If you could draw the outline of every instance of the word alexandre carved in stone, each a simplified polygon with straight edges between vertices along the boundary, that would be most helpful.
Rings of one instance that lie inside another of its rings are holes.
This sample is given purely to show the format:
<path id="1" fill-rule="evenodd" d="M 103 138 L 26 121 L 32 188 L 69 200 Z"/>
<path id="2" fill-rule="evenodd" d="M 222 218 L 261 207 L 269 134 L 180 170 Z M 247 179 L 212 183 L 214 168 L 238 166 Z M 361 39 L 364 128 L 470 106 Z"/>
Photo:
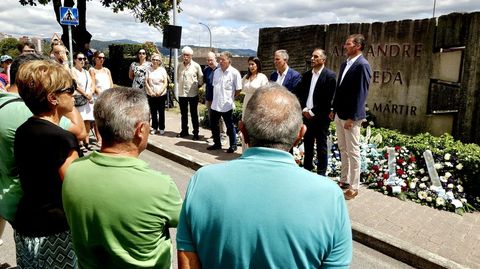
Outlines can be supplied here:
<path id="1" fill-rule="evenodd" d="M 374 44 L 368 45 L 364 51 L 367 57 L 371 56 L 372 57 L 420 57 L 422 53 L 423 47 L 423 43 L 419 43 L 413 44 L 407 43 L 399 44 L 393 43 L 391 44 Z M 334 46 L 332 53 L 336 57 L 343 55 L 343 46 Z"/>
<path id="2" fill-rule="evenodd" d="M 387 103 L 374 103 L 373 107 L 373 111 L 377 112 L 394 114 L 401 115 L 412 116 L 416 116 L 417 107 L 415 106 L 403 105 Z"/>
<path id="3" fill-rule="evenodd" d="M 396 43 L 392 43 L 390 44 L 374 44 L 368 45 L 365 50 L 366 57 L 376 58 L 377 57 L 421 57 L 423 48 L 423 43 L 417 43 L 413 44 L 407 43 L 398 44 Z M 379 70 L 373 70 L 372 83 L 384 84 L 403 85 L 404 81 L 401 71 Z M 333 51 L 333 56 L 341 56 L 342 48 L 341 46 L 334 46 Z"/>

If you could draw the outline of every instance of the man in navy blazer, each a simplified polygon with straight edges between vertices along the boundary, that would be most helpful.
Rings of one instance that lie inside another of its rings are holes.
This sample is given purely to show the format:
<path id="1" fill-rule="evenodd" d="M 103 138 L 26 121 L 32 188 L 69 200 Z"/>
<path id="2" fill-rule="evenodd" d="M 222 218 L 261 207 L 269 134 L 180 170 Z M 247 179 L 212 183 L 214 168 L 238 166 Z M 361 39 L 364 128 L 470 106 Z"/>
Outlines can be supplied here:
<path id="1" fill-rule="evenodd" d="M 362 52 L 365 46 L 365 39 L 363 35 L 359 34 L 355 34 L 348 37 L 343 47 L 348 57 L 347 61 L 340 66 L 339 79 L 332 106 L 332 111 L 329 118 L 334 119 L 336 127 L 339 150 L 340 150 L 342 166 L 341 167 L 340 187 L 347 189 L 344 193 L 345 199 L 352 199 L 358 194 L 358 190 L 360 177 L 360 132 L 361 124 L 366 118 L 365 106 L 372 74 L 370 66 L 367 60 L 363 57 Z"/>
<path id="2" fill-rule="evenodd" d="M 304 138 L 304 147 L 305 151 L 304 160 L 304 168 L 311 171 L 313 167 L 314 144 L 316 140 L 317 148 L 317 174 L 325 175 L 328 163 L 328 158 L 327 139 L 330 120 L 329 116 L 331 104 L 336 86 L 336 76 L 334 72 L 324 67 L 327 56 L 323 49 L 316 48 L 312 53 L 311 62 L 312 70 L 308 71 L 302 75 L 302 80 L 295 92 L 299 99 L 302 109 L 303 121 L 307 128 Z"/>
<path id="3" fill-rule="evenodd" d="M 296 71 L 288 66 L 288 62 L 289 56 L 286 50 L 277 50 L 274 55 L 274 63 L 276 70 L 270 76 L 270 80 L 284 86 L 291 92 L 293 92 L 295 88 L 300 83 L 301 79 L 301 75 Z"/>

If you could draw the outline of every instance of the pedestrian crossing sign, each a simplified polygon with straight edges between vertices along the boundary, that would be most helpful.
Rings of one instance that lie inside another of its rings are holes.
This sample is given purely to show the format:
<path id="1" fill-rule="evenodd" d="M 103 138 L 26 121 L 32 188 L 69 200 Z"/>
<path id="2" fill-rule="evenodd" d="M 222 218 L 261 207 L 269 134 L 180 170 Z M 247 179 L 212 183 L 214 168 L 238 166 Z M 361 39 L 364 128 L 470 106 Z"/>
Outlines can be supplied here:
<path id="1" fill-rule="evenodd" d="M 60 7 L 60 24 L 65 25 L 79 25 L 78 10 L 77 8 L 69 7 Z"/>

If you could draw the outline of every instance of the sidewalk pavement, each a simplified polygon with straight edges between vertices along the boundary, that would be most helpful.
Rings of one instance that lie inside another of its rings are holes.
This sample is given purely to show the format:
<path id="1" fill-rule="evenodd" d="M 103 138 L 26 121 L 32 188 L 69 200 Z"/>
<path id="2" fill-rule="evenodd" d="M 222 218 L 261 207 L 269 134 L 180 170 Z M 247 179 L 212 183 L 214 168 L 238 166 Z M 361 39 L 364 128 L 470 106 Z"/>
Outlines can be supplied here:
<path id="1" fill-rule="evenodd" d="M 387 196 L 362 186 L 357 197 L 347 202 L 351 220 L 354 240 L 359 242 L 415 267 L 422 268 L 480 268 L 480 213 L 466 213 L 463 217 L 454 213 L 438 210 L 409 201 L 402 201 L 396 198 Z M 225 152 L 229 145 L 224 145 L 223 150 L 207 151 L 208 141 L 212 143 L 210 130 L 200 129 L 200 141 L 193 141 L 191 136 L 183 138 L 175 137 L 181 130 L 180 115 L 174 112 L 166 111 L 166 131 L 164 135 L 150 135 L 148 149 L 156 153 L 196 170 L 205 165 L 226 161 L 237 158 L 241 155 L 241 146 L 236 153 L 230 154 Z"/>

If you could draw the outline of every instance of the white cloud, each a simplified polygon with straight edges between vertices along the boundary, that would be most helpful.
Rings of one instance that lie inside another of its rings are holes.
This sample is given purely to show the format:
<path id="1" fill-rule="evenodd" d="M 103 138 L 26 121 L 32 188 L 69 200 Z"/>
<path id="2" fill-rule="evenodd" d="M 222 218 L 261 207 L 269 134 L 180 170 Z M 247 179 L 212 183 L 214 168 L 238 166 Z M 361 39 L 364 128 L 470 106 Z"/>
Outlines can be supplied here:
<path id="1" fill-rule="evenodd" d="M 212 32 L 213 46 L 227 48 L 248 48 L 256 50 L 258 42 L 258 32 L 260 28 L 294 26 L 318 24 L 385 21 L 409 19 L 418 19 L 431 17 L 433 9 L 433 0 L 428 1 L 408 0 L 393 0 L 386 2 L 375 0 L 333 0 L 329 1 L 307 0 L 294 1 L 290 0 L 239 0 L 235 1 L 217 0 L 184 0 L 179 4 L 183 11 L 178 16 L 178 24 L 182 26 L 182 44 L 187 44 L 205 46 L 209 46 L 209 38 L 207 28 L 197 23 L 202 22 L 208 25 Z M 94 38 L 99 40 L 130 39 L 141 42 L 148 41 L 161 42 L 163 38 L 161 32 L 140 22 L 136 22 L 132 14 L 128 12 L 123 12 L 116 14 L 109 8 L 102 7 L 99 1 L 87 1 L 87 28 Z M 52 4 L 45 6 L 39 5 L 35 7 L 21 6 L 18 0 L 2 0 L 0 4 L 0 18 L 1 32 L 17 35 L 25 35 L 49 37 L 55 32 L 62 32 L 55 19 Z M 480 10 L 480 0 L 436 0 L 436 17 L 453 12 L 471 12 Z"/>

